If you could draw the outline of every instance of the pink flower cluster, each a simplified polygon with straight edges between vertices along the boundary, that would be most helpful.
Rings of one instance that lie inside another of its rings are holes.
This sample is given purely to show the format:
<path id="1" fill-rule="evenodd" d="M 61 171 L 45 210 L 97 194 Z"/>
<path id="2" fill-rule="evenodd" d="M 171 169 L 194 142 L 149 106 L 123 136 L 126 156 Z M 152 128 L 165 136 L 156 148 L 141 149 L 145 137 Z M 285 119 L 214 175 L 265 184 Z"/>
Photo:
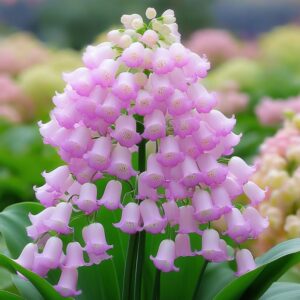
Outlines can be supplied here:
<path id="1" fill-rule="evenodd" d="M 106 252 L 113 247 L 107 243 L 103 226 L 93 221 L 82 230 L 84 246 L 75 241 L 68 244 L 66 254 L 62 249 L 62 242 L 58 235 L 69 235 L 77 229 L 69 226 L 74 212 L 78 210 L 88 215 L 95 214 L 99 209 L 122 210 L 121 220 L 113 226 L 128 234 L 135 234 L 143 230 L 151 234 L 164 234 L 167 227 L 176 232 L 176 239 L 165 238 L 161 243 L 156 256 L 150 256 L 155 266 L 164 272 L 179 271 L 174 263 L 177 257 L 201 255 L 209 261 L 218 262 L 233 259 L 222 236 L 226 235 L 238 244 L 258 236 L 267 227 L 267 221 L 260 216 L 254 206 L 265 198 L 264 191 L 248 179 L 255 170 L 238 157 L 229 158 L 228 165 L 220 162 L 221 157 L 233 154 L 233 147 L 239 143 L 240 137 L 232 131 L 236 121 L 233 117 L 228 118 L 214 108 L 216 104 L 215 95 L 207 91 L 201 83 L 210 66 L 207 60 L 190 51 L 181 44 L 173 11 L 167 10 L 160 18 L 156 18 L 156 10 L 149 8 L 145 14 L 150 21 L 147 25 L 139 15 L 125 15 L 120 19 L 126 29 L 110 31 L 107 36 L 109 41 L 95 46 L 88 46 L 83 56 L 84 66 L 64 76 L 66 87 L 63 93 L 56 95 L 53 99 L 55 106 L 49 123 L 39 125 L 45 143 L 57 148 L 65 164 L 50 172 L 44 172 L 45 184 L 35 189 L 37 199 L 46 207 L 41 213 L 29 216 L 32 224 L 27 229 L 28 234 L 35 242 L 28 245 L 16 261 L 44 277 L 50 269 L 61 268 L 62 274 L 56 288 L 63 296 L 76 296 L 77 268 L 86 265 L 97 264 L 111 256 Z M 141 142 L 154 145 L 147 155 L 146 170 L 135 170 L 132 163 L 133 153 L 137 151 Z M 255 268 L 253 257 L 247 249 L 235 251 L 238 267 L 237 276 Z M 191 249 L 190 234 L 202 235 L 202 249 L 197 251 Z M 245 193 L 250 203 L 242 210 L 235 207 L 234 198 Z M 132 193 L 137 192 L 134 199 L 128 200 L 122 187 L 129 182 L 134 186 Z M 213 228 L 213 222 L 223 218 L 228 227 L 224 233 Z M 102 195 L 98 195 L 95 182 L 110 178 Z M 37 248 L 37 243 L 42 239 L 43 250 Z M 83 252 L 87 253 L 89 262 L 83 260 Z"/>
<path id="2" fill-rule="evenodd" d="M 256 107 L 256 114 L 258 118 L 262 124 L 271 125 L 277 124 L 283 121 L 284 119 L 284 113 L 290 111 L 298 113 L 300 112 L 300 98 L 298 95 L 297 97 L 293 97 L 286 99 L 279 100 L 281 99 L 279 99 L 273 100 L 269 98 L 264 98 L 262 99 L 260 104 Z"/>

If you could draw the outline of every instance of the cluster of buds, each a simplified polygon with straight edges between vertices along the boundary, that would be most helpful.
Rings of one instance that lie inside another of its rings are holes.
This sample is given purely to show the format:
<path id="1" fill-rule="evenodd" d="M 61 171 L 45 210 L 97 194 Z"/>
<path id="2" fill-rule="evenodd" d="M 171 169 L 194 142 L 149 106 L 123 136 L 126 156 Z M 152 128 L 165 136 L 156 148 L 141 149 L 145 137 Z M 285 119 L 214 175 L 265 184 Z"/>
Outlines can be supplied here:
<path id="1" fill-rule="evenodd" d="M 261 151 L 256 163 L 257 170 L 251 179 L 263 188 L 268 187 L 267 200 L 259 206 L 259 211 L 269 218 L 270 226 L 261 236 L 254 245 L 258 252 L 264 252 L 276 244 L 284 240 L 300 236 L 300 142 L 300 120 L 299 115 L 294 115 L 287 119 L 282 129 L 278 131 L 276 135 L 267 139 L 261 147 Z"/>
<path id="2" fill-rule="evenodd" d="M 261 123 L 267 125 L 272 125 L 280 123 L 284 120 L 285 113 L 292 112 L 300 113 L 300 97 L 298 96 L 296 97 L 291 97 L 287 99 L 278 99 L 274 100 L 269 98 L 263 98 L 259 105 L 256 108 L 256 114 Z"/>
<path id="3" fill-rule="evenodd" d="M 149 21 L 146 25 L 140 15 L 124 15 L 121 19 L 124 29 L 110 31 L 107 36 L 109 41 L 95 46 L 88 46 L 83 56 L 84 66 L 64 76 L 66 84 L 64 92 L 53 97 L 55 107 L 51 114 L 51 121 L 45 124 L 40 123 L 40 131 L 45 143 L 57 148 L 65 164 L 48 173 L 43 172 L 46 184 L 35 189 L 37 199 L 46 207 L 40 214 L 30 216 L 32 225 L 27 228 L 28 235 L 36 242 L 27 245 L 16 261 L 44 277 L 50 269 L 61 268 L 62 274 L 56 288 L 64 297 L 76 295 L 77 268 L 84 265 L 98 264 L 102 261 L 111 257 L 107 252 L 111 247 L 106 241 L 103 225 L 93 221 L 82 230 L 84 246 L 75 241 L 69 244 L 65 255 L 62 250 L 62 242 L 59 235 L 69 235 L 77 229 L 70 226 L 74 211 L 93 216 L 99 209 L 122 210 L 121 220 L 113 226 L 128 234 L 136 234 L 143 230 L 150 234 L 164 234 L 165 230 L 173 230 L 176 237 L 172 240 L 169 235 L 161 242 L 157 254 L 151 258 L 155 266 L 163 272 L 177 271 L 174 261 L 179 257 L 201 255 L 208 261 L 219 262 L 233 259 L 223 236 L 228 236 L 236 246 L 248 239 L 256 238 L 267 226 L 267 220 L 263 219 L 254 206 L 265 198 L 264 191 L 248 179 L 255 170 L 238 157 L 233 157 L 222 164 L 222 156 L 232 155 L 234 146 L 239 143 L 240 136 L 232 132 L 235 122 L 234 117 L 228 118 L 214 108 L 216 104 L 215 95 L 207 91 L 201 83 L 210 66 L 207 60 L 190 51 L 181 44 L 173 11 L 168 10 L 156 19 L 156 10 L 150 8 L 145 12 Z M 237 276 L 256 268 L 250 250 L 238 248 L 235 252 L 238 267 Z M 191 249 L 190 234 L 202 236 L 202 248 L 197 250 Z M 146 167 L 136 170 L 132 163 L 134 155 L 138 150 L 139 162 L 144 160 Z M 235 197 L 247 194 L 248 202 L 243 208 L 235 203 Z M 213 224 L 222 218 L 227 225 L 226 232 L 219 232 Z M 109 179 L 102 195 L 98 194 L 96 182 L 104 184 Z M 124 194 L 124 185 L 132 185 L 132 197 L 126 197 L 128 192 Z M 142 157 L 144 146 L 146 142 L 149 150 L 146 157 Z M 89 261 L 85 262 L 82 256 L 83 252 L 87 253 Z"/>

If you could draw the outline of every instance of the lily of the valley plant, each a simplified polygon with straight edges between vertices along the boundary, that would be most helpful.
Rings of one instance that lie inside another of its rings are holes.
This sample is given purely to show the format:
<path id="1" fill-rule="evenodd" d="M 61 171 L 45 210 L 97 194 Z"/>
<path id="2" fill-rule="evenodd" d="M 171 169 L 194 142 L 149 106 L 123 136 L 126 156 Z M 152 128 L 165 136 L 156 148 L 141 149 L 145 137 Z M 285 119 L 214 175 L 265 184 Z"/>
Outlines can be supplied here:
<path id="1" fill-rule="evenodd" d="M 109 243 L 110 233 L 97 219 L 97 212 L 104 210 L 122 210 L 121 219 L 113 225 L 130 236 L 124 274 L 123 299 L 132 299 L 130 288 L 134 275 L 131 271 L 134 264 L 139 272 L 143 267 L 143 251 L 145 247 L 146 233 L 163 236 L 159 246 L 149 258 L 158 270 L 164 272 L 181 272 L 176 265 L 177 258 L 184 256 L 202 256 L 207 262 L 237 261 L 236 277 L 257 268 L 252 255 L 243 245 L 246 240 L 255 238 L 268 226 L 268 221 L 260 215 L 255 206 L 265 198 L 265 192 L 249 179 L 255 170 L 238 157 L 223 158 L 233 154 L 233 149 L 239 142 L 241 136 L 233 132 L 235 117 L 228 118 L 213 108 L 217 105 L 215 94 L 207 91 L 201 83 L 211 66 L 207 59 L 192 52 L 182 45 L 173 11 L 167 10 L 158 18 L 154 9 L 148 8 L 145 15 L 149 21 L 145 23 L 140 15 L 125 15 L 120 19 L 125 28 L 111 31 L 107 34 L 108 41 L 95 46 L 88 46 L 83 56 L 84 67 L 63 75 L 66 85 L 64 92 L 53 97 L 55 107 L 51 113 L 51 121 L 45 124 L 40 123 L 40 131 L 45 143 L 57 148 L 65 164 L 52 171 L 42 173 L 46 184 L 35 188 L 36 197 L 45 208 L 41 213 L 28 215 L 32 224 L 26 230 L 33 242 L 26 245 L 16 262 L 43 277 L 52 269 L 61 269 L 61 276 L 54 288 L 64 297 L 75 296 L 86 291 L 77 290 L 78 268 L 101 264 L 104 260 L 113 259 L 112 252 L 117 256 L 119 250 Z M 84 244 L 75 239 L 77 228 L 70 226 L 72 220 L 82 214 L 87 215 L 88 223 L 81 232 Z M 234 200 L 244 193 L 249 202 L 243 205 Z M 134 294 L 140 296 L 141 280 L 135 280 Z M 198 246 L 193 250 L 190 240 L 191 235 L 198 237 Z M 63 240 L 67 234 L 73 240 L 64 246 Z M 97 191 L 97 186 L 106 183 L 104 193 Z"/>

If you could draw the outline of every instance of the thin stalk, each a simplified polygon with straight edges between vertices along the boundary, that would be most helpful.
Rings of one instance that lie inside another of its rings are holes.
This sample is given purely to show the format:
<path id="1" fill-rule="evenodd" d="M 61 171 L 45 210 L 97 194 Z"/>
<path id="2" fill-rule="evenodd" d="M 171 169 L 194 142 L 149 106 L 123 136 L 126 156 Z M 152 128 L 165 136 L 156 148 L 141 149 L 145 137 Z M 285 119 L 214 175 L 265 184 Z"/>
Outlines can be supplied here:
<path id="1" fill-rule="evenodd" d="M 157 269 L 155 275 L 154 284 L 152 300 L 160 300 L 160 283 L 161 271 Z"/>
<path id="2" fill-rule="evenodd" d="M 194 292 L 193 299 L 194 300 L 201 299 L 198 296 L 200 292 L 201 288 L 202 280 L 204 276 L 205 271 L 208 264 L 208 261 L 206 260 L 204 260 L 199 276 L 197 283 L 196 282 L 196 287 Z"/>

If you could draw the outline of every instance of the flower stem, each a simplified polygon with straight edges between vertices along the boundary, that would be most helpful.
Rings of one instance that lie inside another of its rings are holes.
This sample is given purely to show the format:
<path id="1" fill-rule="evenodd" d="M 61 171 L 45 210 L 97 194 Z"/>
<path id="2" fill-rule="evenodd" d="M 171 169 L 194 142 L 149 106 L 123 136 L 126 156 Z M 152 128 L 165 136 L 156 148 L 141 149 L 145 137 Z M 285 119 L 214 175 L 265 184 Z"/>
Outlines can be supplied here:
<path id="1" fill-rule="evenodd" d="M 202 279 L 203 279 L 206 268 L 208 264 L 208 261 L 206 260 L 205 259 L 202 265 L 198 280 L 196 284 L 196 286 L 193 297 L 194 300 L 199 299 L 200 299 L 199 295 L 201 290 Z"/>
<path id="2" fill-rule="evenodd" d="M 160 298 L 160 279 L 161 271 L 157 269 L 155 275 L 154 284 L 152 300 L 159 300 Z"/>

